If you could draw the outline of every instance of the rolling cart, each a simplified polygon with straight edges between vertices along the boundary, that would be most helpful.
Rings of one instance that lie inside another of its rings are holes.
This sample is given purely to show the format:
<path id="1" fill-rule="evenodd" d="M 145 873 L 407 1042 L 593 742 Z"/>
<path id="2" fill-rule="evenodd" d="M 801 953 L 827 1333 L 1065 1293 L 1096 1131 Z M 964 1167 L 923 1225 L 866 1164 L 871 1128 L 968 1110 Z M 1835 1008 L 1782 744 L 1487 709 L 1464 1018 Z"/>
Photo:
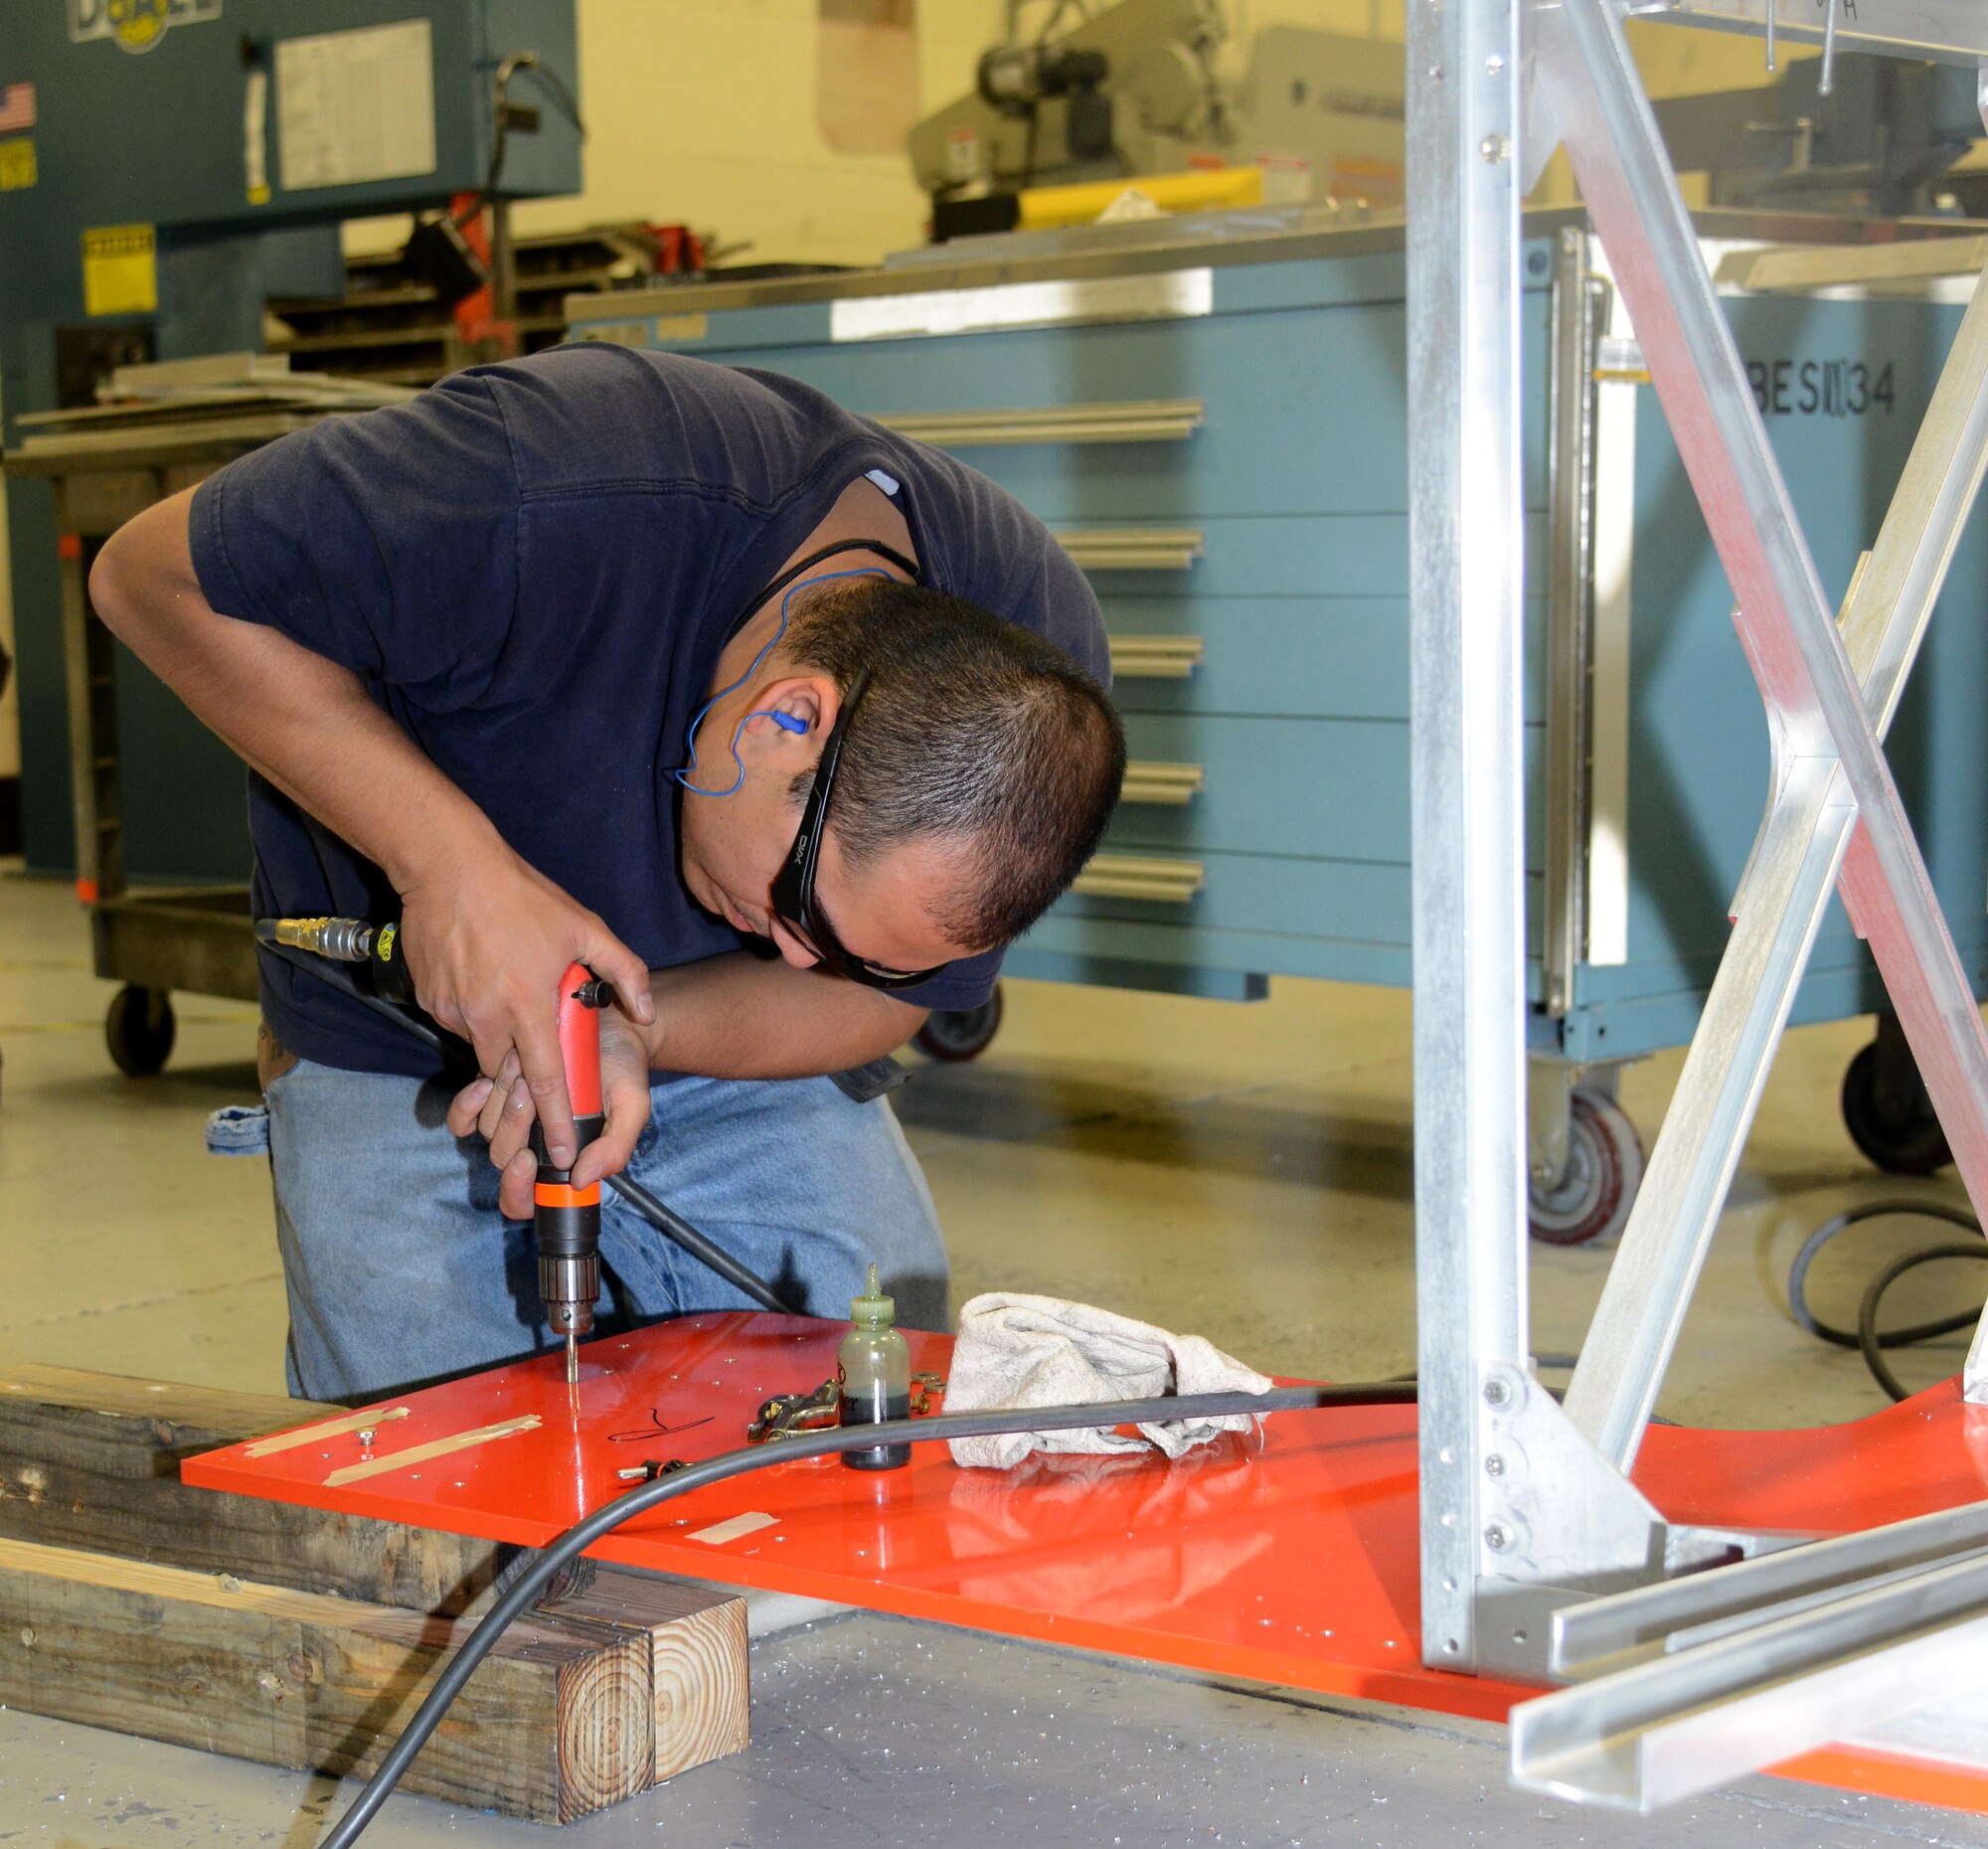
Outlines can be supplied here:
<path id="1" fill-rule="evenodd" d="M 258 992 L 248 884 L 132 888 L 127 884 L 123 771 L 119 749 L 117 643 L 90 606 L 86 580 L 96 552 L 113 531 L 149 506 L 200 481 L 235 457 L 345 409 L 363 409 L 369 401 L 356 398 L 345 408 L 289 400 L 278 386 L 260 397 L 235 393 L 147 406 L 57 413 L 22 419 L 23 438 L 4 460 L 8 476 L 44 478 L 53 485 L 57 508 L 63 643 L 76 825 L 78 899 L 90 910 L 94 973 L 123 984 L 106 1013 L 105 1036 L 112 1060 L 133 1077 L 156 1074 L 171 1054 L 176 1026 L 171 996 L 178 990 L 252 1001 Z"/>

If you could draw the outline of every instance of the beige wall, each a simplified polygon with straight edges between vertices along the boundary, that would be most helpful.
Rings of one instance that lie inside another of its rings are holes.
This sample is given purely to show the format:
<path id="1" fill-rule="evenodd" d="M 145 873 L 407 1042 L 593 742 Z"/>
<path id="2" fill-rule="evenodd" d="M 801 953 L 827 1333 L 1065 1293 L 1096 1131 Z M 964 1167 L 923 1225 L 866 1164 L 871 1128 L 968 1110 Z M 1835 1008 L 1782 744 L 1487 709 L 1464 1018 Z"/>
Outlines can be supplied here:
<path id="1" fill-rule="evenodd" d="M 815 82 L 816 0 L 579 0 L 582 101 L 590 129 L 580 196 L 522 205 L 516 217 L 521 231 L 554 230 L 619 218 L 687 223 L 732 242 L 750 240 L 756 260 L 865 262 L 921 240 L 926 206 L 902 155 L 847 155 L 828 148 L 817 127 Z M 917 39 L 921 109 L 930 111 L 970 86 L 978 52 L 999 38 L 1005 11 L 1002 0 L 917 0 Z M 379 249 L 405 236 L 406 222 L 390 219 L 348 227 L 348 249 Z"/>
<path id="2" fill-rule="evenodd" d="M 520 230 L 553 230 L 621 217 L 686 222 L 732 241 L 749 239 L 758 259 L 867 262 L 922 240 L 926 206 L 902 155 L 842 155 L 827 146 L 817 128 L 815 84 L 816 0 L 579 0 L 582 99 L 589 126 L 584 191 L 577 198 L 533 202 L 518 209 Z M 1003 0 L 916 0 L 920 106 L 928 113 L 970 88 L 978 55 L 1000 38 L 1007 13 Z M 1403 0 L 1229 0 L 1237 40 L 1229 60 L 1240 71 L 1247 35 L 1263 25 L 1293 23 L 1401 38 Z M 349 249 L 384 249 L 405 237 L 405 220 L 383 220 L 348 227 Z"/>

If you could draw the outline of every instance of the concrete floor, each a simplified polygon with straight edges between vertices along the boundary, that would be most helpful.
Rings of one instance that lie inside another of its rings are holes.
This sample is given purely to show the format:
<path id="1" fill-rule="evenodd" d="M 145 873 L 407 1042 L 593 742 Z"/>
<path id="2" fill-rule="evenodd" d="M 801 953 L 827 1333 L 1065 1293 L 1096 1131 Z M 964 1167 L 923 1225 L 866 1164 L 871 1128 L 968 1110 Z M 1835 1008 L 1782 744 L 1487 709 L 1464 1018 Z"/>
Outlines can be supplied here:
<path id="1" fill-rule="evenodd" d="M 957 1300 L 987 1287 L 1027 1288 L 1086 1299 L 1211 1338 L 1261 1369 L 1354 1380 L 1413 1367 L 1408 997 L 1400 993 L 1282 981 L 1255 1007 L 1011 983 L 1002 1036 L 974 1066 L 921 1069 L 900 1103 L 949 1231 Z M 582 1827 L 589 1842 L 685 1827 L 702 1843 L 1125 1841 L 1670 1842 L 1707 1833 L 1776 1845 L 1910 1839 L 1988 1844 L 1974 1821 L 1763 1781 L 1648 1825 L 1626 1826 L 1507 1791 L 1494 1731 L 1241 1689 L 882 1618 L 852 1616 L 755 1643 L 753 1749 Z M 253 1099 L 251 1008 L 184 997 L 178 1047 L 163 1077 L 133 1083 L 109 1066 L 100 1031 L 110 987 L 89 975 L 86 924 L 65 887 L 0 871 L 0 1205 L 13 1286 L 0 1299 L 0 1364 L 31 1359 L 280 1393 L 283 1309 L 264 1165 L 207 1156 L 201 1124 L 215 1106 Z M 1855 1022 L 1795 1032 L 1784 1047 L 1660 1406 L 1669 1417 L 1728 1426 L 1805 1425 L 1854 1417 L 1882 1404 L 1858 1357 L 1804 1337 L 1785 1311 L 1785 1268 L 1806 1231 L 1850 1202 L 1904 1195 L 1959 1201 L 1952 1178 L 1905 1185 L 1874 1173 L 1848 1142 L 1835 1103 L 1842 1068 L 1870 1031 Z M 322 1782 L 0 1714 L 0 1836 L 25 1835 L 63 1849 L 214 1839 L 308 1845 L 325 1818 Z M 1535 1347 L 1543 1353 L 1576 1348 L 1609 1260 L 1603 1251 L 1534 1249 Z M 1898 1222 L 1854 1236 L 1812 1283 L 1818 1309 L 1845 1319 L 1872 1264 L 1924 1228 Z M 389 1807 L 375 1840 L 523 1839 L 523 1829 L 411 1798 Z M 1679 1063 L 1671 1054 L 1629 1070 L 1622 1101 L 1648 1141 L 1662 1118 Z M 1901 1316 L 1963 1303 L 1979 1277 L 1923 1274 Z M 1902 1361 L 1907 1380 L 1927 1384 L 1958 1366 L 1960 1340 Z"/>
<path id="2" fill-rule="evenodd" d="M 1874 1849 L 1902 1842 L 1984 1849 L 1988 1821 L 1760 1777 L 1648 1820 L 1583 1811 L 1511 1791 L 1504 1782 L 1503 1729 L 1284 1691 L 1238 1687 L 872 1614 L 851 1613 L 754 1646 L 752 1747 L 559 1832 L 558 1849 L 623 1849 L 664 1843 L 698 1849 L 980 1849 L 1018 1843 L 1089 1849 L 1229 1844 L 1260 1849 L 1328 1843 L 1407 1849 Z M 311 1849 L 354 1794 L 326 1780 L 26 1717 L 0 1715 L 0 1839 L 37 1849 Z M 421 1799 L 393 1799 L 363 1839 L 373 1849 L 547 1849 L 546 1830 Z"/>

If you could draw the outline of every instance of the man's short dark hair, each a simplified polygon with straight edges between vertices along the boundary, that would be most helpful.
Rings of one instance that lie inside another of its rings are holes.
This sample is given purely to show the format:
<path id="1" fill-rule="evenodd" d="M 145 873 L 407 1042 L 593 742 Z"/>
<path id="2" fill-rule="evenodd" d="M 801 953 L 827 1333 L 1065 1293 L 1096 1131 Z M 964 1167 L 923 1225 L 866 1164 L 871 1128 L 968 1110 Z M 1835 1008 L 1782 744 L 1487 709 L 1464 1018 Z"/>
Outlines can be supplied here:
<path id="1" fill-rule="evenodd" d="M 1123 730 L 1104 690 L 1069 656 L 1034 631 L 948 593 L 897 581 L 872 580 L 818 591 L 795 609 L 781 651 L 797 665 L 827 673 L 844 693 L 866 665 L 873 678 L 845 738 L 828 821 L 845 857 L 856 867 L 909 840 L 930 838 L 969 845 L 973 871 L 967 889 L 934 902 L 934 920 L 958 944 L 987 949 L 1018 936 L 1060 897 L 1096 848 L 1116 801 L 1126 765 Z M 795 800 L 803 800 L 813 778 L 810 771 L 794 780 Z"/>

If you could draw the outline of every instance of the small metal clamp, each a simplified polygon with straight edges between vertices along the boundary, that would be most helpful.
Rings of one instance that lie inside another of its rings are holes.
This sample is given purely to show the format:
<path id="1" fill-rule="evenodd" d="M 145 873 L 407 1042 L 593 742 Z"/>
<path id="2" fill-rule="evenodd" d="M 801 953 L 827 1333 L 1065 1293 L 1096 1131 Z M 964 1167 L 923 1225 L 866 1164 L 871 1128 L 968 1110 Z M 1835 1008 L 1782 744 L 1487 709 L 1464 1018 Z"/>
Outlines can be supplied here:
<path id="1" fill-rule="evenodd" d="M 809 1394 L 774 1395 L 763 1403 L 747 1428 L 746 1435 L 748 1443 L 761 1443 L 803 1431 L 830 1429 L 838 1424 L 841 1393 L 838 1382 L 829 1379 Z"/>

